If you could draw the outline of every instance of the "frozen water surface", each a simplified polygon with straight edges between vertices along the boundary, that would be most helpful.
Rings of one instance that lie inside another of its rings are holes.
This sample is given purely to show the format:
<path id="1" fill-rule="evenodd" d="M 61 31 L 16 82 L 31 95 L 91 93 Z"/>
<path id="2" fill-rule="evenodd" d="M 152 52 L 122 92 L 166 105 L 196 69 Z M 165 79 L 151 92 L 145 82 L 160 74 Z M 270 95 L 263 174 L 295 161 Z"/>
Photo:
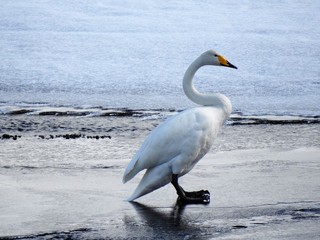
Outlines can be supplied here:
<path id="1" fill-rule="evenodd" d="M 207 206 L 192 205 L 185 207 L 176 205 L 176 194 L 173 186 L 166 186 L 140 199 L 134 205 L 125 201 L 139 182 L 140 175 L 124 186 L 121 182 L 123 169 L 150 130 L 163 119 L 143 119 L 143 117 L 96 117 L 17 115 L 2 115 L 2 126 L 6 126 L 6 133 L 20 134 L 21 138 L 14 140 L 1 140 L 0 163 L 1 223 L 0 236 L 14 239 L 35 238 L 104 239 L 153 238 L 246 239 L 250 238 L 277 239 L 317 239 L 319 233 L 318 226 L 320 218 L 319 183 L 319 157 L 320 153 L 319 124 L 282 124 L 227 125 L 209 154 L 187 175 L 182 178 L 180 182 L 187 190 L 210 189 L 212 202 Z M 89 138 L 66 139 L 58 136 L 62 134 L 76 132 L 84 126 L 88 127 L 80 133 L 90 136 L 109 134 L 111 138 L 97 140 Z M 27 126 L 25 131 L 16 131 L 11 127 L 14 122 L 20 127 Z"/>

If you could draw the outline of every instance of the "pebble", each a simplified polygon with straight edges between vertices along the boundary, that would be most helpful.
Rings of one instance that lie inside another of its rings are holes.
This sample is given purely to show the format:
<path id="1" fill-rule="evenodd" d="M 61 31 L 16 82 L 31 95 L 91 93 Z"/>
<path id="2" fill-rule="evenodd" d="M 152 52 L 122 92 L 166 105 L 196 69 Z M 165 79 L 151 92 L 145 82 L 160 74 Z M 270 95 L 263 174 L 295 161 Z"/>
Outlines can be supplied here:
<path id="1" fill-rule="evenodd" d="M 111 139 L 111 136 L 109 135 L 99 135 L 87 136 L 83 134 L 77 133 L 70 133 L 72 134 L 68 134 L 52 135 L 52 134 L 48 136 L 40 134 L 38 135 L 34 135 L 34 137 L 37 137 L 41 139 L 48 139 L 46 140 L 58 138 L 69 139 L 76 139 L 80 138 L 95 139 L 97 140 L 102 139 Z M 16 140 L 22 136 L 18 135 L 13 135 L 5 133 L 1 136 L 0 134 L 0 139 L 4 140 L 8 140 L 11 139 Z"/>
<path id="2" fill-rule="evenodd" d="M 18 138 L 22 138 L 21 137 L 20 135 L 14 135 L 6 134 L 6 133 L 2 135 L 1 138 L 1 139 L 6 140 L 10 139 L 17 140 Z"/>

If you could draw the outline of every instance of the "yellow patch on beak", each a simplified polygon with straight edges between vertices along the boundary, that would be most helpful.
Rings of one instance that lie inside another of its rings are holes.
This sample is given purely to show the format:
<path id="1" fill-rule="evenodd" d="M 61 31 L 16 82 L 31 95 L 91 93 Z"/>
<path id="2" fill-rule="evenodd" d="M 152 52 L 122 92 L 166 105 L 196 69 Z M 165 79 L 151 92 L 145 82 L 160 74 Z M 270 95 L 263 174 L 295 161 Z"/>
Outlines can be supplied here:
<path id="1" fill-rule="evenodd" d="M 221 65 L 225 66 L 229 66 L 228 62 L 223 56 L 219 55 L 218 54 L 218 59 Z"/>

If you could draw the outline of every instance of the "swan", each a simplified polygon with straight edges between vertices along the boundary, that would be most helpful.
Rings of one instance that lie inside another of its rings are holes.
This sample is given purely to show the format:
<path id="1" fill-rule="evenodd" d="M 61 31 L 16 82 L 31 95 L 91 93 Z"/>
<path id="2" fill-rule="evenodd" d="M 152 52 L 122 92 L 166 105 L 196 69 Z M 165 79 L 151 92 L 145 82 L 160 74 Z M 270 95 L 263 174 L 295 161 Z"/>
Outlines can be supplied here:
<path id="1" fill-rule="evenodd" d="M 190 171 L 195 165 L 210 149 L 220 129 L 224 123 L 230 116 L 232 109 L 231 101 L 225 95 L 218 93 L 204 94 L 197 91 L 193 84 L 193 78 L 198 69 L 205 65 L 222 66 L 238 69 L 224 57 L 213 50 L 208 50 L 200 55 L 187 69 L 183 78 L 183 88 L 184 92 L 189 99 L 200 106 L 185 110 L 178 114 L 168 118 L 167 120 L 157 126 L 147 137 L 140 148 L 126 167 L 123 178 L 123 183 L 125 183 L 133 178 L 136 174 L 145 169 L 147 170 L 134 192 L 127 200 L 131 202 L 138 198 L 166 185 L 171 182 L 177 192 L 179 202 L 189 204 L 208 204 L 210 201 L 210 195 L 209 191 L 205 190 L 190 192 L 185 191 L 178 183 L 178 179 Z"/>

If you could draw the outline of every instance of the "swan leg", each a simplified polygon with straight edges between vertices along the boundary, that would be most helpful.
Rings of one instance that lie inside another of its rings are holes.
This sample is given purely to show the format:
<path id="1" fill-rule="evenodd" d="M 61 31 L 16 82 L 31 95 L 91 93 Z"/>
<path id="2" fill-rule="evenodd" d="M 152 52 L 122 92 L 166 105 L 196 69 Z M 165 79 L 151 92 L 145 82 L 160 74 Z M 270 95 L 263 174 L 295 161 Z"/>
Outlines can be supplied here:
<path id="1" fill-rule="evenodd" d="M 178 198 L 177 202 L 179 202 L 183 204 L 209 204 L 210 202 L 210 195 L 209 191 L 205 190 L 202 190 L 194 192 L 186 192 L 178 183 L 178 175 L 173 174 L 172 176 L 172 180 L 171 182 L 175 188 L 179 197 Z"/>

